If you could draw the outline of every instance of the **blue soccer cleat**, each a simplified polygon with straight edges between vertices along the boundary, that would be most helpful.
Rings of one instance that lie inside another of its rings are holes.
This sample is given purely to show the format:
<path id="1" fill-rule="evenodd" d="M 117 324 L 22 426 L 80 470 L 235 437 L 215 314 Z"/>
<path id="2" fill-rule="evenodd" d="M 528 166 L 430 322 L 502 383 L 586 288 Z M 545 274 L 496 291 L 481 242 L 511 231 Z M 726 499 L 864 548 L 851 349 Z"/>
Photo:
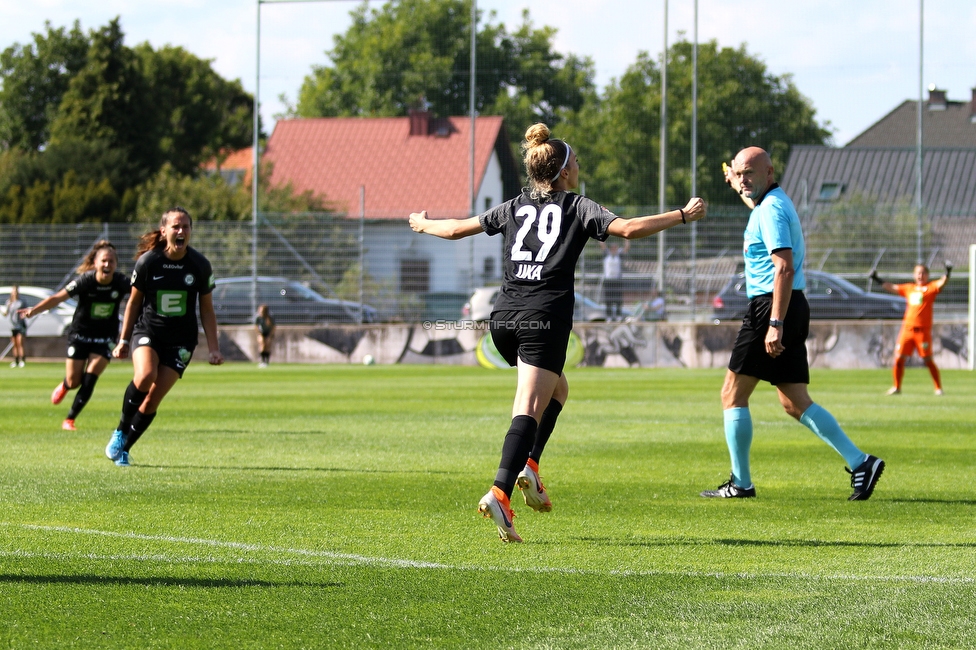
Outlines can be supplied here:
<path id="1" fill-rule="evenodd" d="M 124 435 L 122 431 L 117 429 L 112 435 L 105 449 L 105 453 L 108 459 L 115 461 L 119 459 L 123 453 L 124 441 Z"/>
<path id="2" fill-rule="evenodd" d="M 115 465 L 122 467 L 127 467 L 131 465 L 129 461 L 129 452 L 122 451 L 119 457 L 115 462 Z"/>

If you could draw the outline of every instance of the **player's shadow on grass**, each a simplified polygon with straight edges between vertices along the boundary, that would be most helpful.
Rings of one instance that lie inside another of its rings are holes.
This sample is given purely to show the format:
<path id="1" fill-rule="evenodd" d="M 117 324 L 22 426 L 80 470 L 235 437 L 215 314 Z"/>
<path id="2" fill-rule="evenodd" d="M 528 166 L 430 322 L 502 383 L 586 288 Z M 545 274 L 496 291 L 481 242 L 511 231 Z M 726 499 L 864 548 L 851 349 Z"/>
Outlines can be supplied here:
<path id="1" fill-rule="evenodd" d="M 881 542 L 864 542 L 837 540 L 769 540 L 721 538 L 715 539 L 669 538 L 638 540 L 615 540 L 608 538 L 583 537 L 577 539 L 587 542 L 611 546 L 650 547 L 693 546 L 718 545 L 722 546 L 759 547 L 819 547 L 882 548 L 916 547 L 921 548 L 976 548 L 976 542 L 969 543 Z"/>
<path id="2" fill-rule="evenodd" d="M 329 582 L 323 583 L 296 581 L 273 582 L 260 580 L 187 578 L 169 577 L 148 577 L 81 575 L 24 575 L 0 574 L 0 583 L 57 584 L 92 584 L 115 585 L 134 585 L 152 587 L 223 588 L 245 588 L 249 587 L 266 588 L 291 587 L 312 587 L 328 589 L 345 588 L 346 584 L 338 582 Z"/>
<path id="3" fill-rule="evenodd" d="M 453 473 L 445 470 L 408 470 L 404 469 L 390 470 L 334 467 L 296 467 L 274 466 L 219 466 L 197 465 L 161 465 L 139 464 L 138 467 L 150 469 L 186 469 L 232 471 L 267 471 L 300 472 L 352 473 L 383 474 L 442 474 L 446 475 Z"/>
<path id="4" fill-rule="evenodd" d="M 957 505 L 967 505 L 971 506 L 976 505 L 976 500 L 970 499 L 947 499 L 925 498 L 913 498 L 909 499 L 905 498 L 901 499 L 896 498 L 892 499 L 886 499 L 884 500 L 897 503 L 914 504 L 934 504 Z"/>

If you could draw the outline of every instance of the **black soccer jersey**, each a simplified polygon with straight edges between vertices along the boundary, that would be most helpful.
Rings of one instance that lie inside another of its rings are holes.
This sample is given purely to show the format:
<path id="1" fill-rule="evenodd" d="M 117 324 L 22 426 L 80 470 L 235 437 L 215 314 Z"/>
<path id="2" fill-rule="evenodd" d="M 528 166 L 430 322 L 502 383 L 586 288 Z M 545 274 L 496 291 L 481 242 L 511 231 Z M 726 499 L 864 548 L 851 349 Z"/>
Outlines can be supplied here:
<path id="1" fill-rule="evenodd" d="M 104 286 L 97 281 L 95 270 L 91 270 L 70 281 L 65 289 L 69 295 L 77 300 L 77 304 L 69 332 L 69 338 L 80 338 L 93 341 L 116 342 L 119 332 L 119 307 L 122 300 L 130 291 L 130 284 L 127 278 L 118 271 L 114 272 L 110 283 Z"/>
<path id="2" fill-rule="evenodd" d="M 553 194 L 550 201 L 540 202 L 531 199 L 525 190 L 520 196 L 493 208 L 479 217 L 482 226 L 489 235 L 504 233 L 504 281 L 494 306 L 494 310 L 540 310 L 571 323 L 574 307 L 574 277 L 577 260 L 589 238 L 605 241 L 608 236 L 607 227 L 618 216 L 593 201 L 570 192 L 560 191 Z"/>
<path id="3" fill-rule="evenodd" d="M 144 294 L 142 309 L 133 331 L 149 333 L 159 344 L 192 347 L 197 344 L 198 332 L 197 304 L 199 295 L 212 293 L 214 286 L 214 278 L 211 265 L 207 258 L 189 246 L 186 253 L 181 260 L 170 260 L 159 250 L 148 251 L 137 260 L 132 275 L 132 286 Z"/>

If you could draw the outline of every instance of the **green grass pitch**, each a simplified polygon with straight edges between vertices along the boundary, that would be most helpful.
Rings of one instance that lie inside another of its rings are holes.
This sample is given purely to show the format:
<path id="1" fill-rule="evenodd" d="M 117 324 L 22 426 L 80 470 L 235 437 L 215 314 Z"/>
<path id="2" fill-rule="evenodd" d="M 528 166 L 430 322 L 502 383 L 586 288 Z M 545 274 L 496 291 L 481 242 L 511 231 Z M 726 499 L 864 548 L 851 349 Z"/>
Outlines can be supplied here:
<path id="1" fill-rule="evenodd" d="M 74 393 L 56 408 L 48 400 L 64 366 L 38 363 L 0 374 L 0 648 L 235 648 L 412 647 L 467 648 L 976 648 L 976 443 L 973 372 L 944 371 L 946 397 L 935 398 L 925 369 L 909 369 L 903 396 L 886 398 L 888 371 L 814 371 L 813 398 L 833 413 L 858 445 L 888 461 L 887 469 L 871 501 L 848 503 L 849 480 L 840 457 L 782 411 L 771 388 L 762 385 L 753 398 L 755 500 L 704 500 L 697 494 L 726 480 L 729 466 L 718 397 L 724 371 L 574 369 L 568 373 L 572 393 L 540 466 L 555 508 L 540 515 L 513 498 L 523 545 L 503 545 L 475 507 L 494 476 L 514 394 L 514 372 L 438 366 L 208 366 L 198 361 L 168 396 L 153 426 L 132 452 L 133 467 L 119 469 L 102 455 L 132 371 L 124 362 L 111 365 L 73 434 L 58 428 Z"/>

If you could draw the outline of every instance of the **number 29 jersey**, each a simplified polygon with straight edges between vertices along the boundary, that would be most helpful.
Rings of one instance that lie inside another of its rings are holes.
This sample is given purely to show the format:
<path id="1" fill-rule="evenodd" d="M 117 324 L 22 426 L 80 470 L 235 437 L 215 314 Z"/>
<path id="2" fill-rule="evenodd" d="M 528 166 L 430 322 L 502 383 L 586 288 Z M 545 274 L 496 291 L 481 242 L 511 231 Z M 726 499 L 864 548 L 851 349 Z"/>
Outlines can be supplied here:
<path id="1" fill-rule="evenodd" d="M 503 284 L 494 306 L 494 310 L 537 310 L 547 312 L 553 317 L 571 323 L 574 309 L 574 280 L 576 263 L 588 239 L 607 240 L 607 227 L 618 216 L 591 200 L 571 192 L 556 191 L 549 201 L 542 202 L 531 199 L 526 189 L 520 196 L 493 208 L 478 218 L 488 235 L 504 234 L 503 257 Z"/>
<path id="2" fill-rule="evenodd" d="M 195 347 L 198 339 L 198 323 L 196 307 L 199 295 L 212 293 L 215 284 L 211 264 L 204 256 L 189 246 L 186 253 L 181 260 L 170 260 L 159 250 L 154 249 L 145 253 L 137 260 L 132 275 L 132 286 L 144 294 L 142 309 L 134 328 L 135 332 L 150 334 L 161 345 Z"/>

